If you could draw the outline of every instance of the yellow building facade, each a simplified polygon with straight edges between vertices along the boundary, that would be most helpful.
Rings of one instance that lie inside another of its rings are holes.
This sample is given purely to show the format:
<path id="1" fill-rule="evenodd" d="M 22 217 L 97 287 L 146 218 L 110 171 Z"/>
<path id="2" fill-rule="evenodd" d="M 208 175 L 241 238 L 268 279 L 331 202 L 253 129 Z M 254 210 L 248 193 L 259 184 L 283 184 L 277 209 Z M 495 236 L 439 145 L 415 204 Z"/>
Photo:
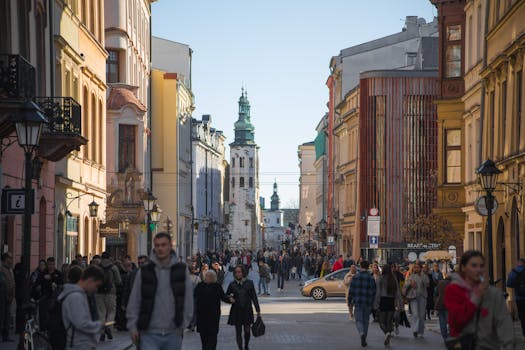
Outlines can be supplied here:
<path id="1" fill-rule="evenodd" d="M 99 234 L 99 224 L 105 220 L 106 179 L 106 143 L 105 139 L 106 109 L 106 63 L 107 53 L 104 47 L 104 1 L 89 1 L 73 0 L 63 1 L 55 0 L 54 5 L 55 32 L 56 96 L 71 96 L 82 105 L 82 135 L 88 142 L 56 165 L 55 212 L 57 223 L 57 256 L 65 262 L 69 262 L 77 253 L 89 257 L 100 253 L 104 247 L 104 241 Z M 97 217 L 90 217 L 89 204 L 94 201 L 99 205 Z"/>
<path id="2" fill-rule="evenodd" d="M 335 107 L 336 113 L 334 130 L 335 138 L 335 179 L 334 183 L 336 200 L 335 205 L 338 221 L 339 232 L 337 248 L 339 254 L 347 254 L 356 257 L 360 255 L 360 244 L 358 228 L 359 216 L 357 213 L 358 175 L 357 177 L 358 165 L 359 121 L 359 87 L 356 87 L 347 93 L 339 104 Z"/>
<path id="3" fill-rule="evenodd" d="M 525 1 L 509 1 L 505 2 L 489 2 L 487 9 L 486 55 L 479 74 L 485 83 L 484 95 L 481 100 L 485 113 L 482 114 L 482 160 L 491 159 L 495 161 L 497 166 L 502 172 L 498 180 L 499 184 L 494 194 L 499 204 L 493 218 L 492 236 L 493 250 L 494 280 L 502 279 L 500 286 L 504 287 L 507 276 L 515 265 L 518 258 L 525 256 L 525 247 L 523 199 L 523 185 L 525 181 L 525 124 L 523 108 L 525 104 L 524 84 L 525 28 Z"/>

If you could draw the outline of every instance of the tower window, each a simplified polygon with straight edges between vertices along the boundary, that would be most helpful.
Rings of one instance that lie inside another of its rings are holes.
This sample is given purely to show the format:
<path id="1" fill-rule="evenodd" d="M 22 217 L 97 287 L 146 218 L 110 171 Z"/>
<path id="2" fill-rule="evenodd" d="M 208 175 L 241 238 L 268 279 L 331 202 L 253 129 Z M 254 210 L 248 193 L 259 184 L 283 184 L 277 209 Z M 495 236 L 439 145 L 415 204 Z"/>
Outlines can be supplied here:
<path id="1" fill-rule="evenodd" d="M 253 157 L 250 157 L 249 160 L 249 167 L 252 168 L 254 167 Z"/>
<path id="2" fill-rule="evenodd" d="M 235 168 L 235 159 L 236 158 L 232 157 L 232 161 L 231 166 L 233 168 Z"/>
<path id="3" fill-rule="evenodd" d="M 234 188 L 235 188 L 235 179 L 236 178 L 232 177 L 231 182 L 231 187 Z"/>
<path id="4" fill-rule="evenodd" d="M 244 168 L 244 157 L 240 157 L 239 160 L 239 164 L 240 168 Z"/>
<path id="5" fill-rule="evenodd" d="M 244 181 L 244 177 L 240 177 L 239 186 L 242 188 L 244 188 L 245 184 Z"/>
<path id="6" fill-rule="evenodd" d="M 249 188 L 253 188 L 253 177 L 249 177 Z"/>

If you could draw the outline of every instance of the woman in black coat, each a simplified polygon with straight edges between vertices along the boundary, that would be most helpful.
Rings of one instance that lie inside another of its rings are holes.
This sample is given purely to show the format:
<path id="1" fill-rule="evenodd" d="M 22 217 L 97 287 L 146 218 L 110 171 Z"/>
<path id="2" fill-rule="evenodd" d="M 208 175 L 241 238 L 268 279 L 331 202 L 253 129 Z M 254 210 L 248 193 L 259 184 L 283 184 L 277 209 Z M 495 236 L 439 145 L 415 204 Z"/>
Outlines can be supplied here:
<path id="1" fill-rule="evenodd" d="M 246 278 L 247 274 L 247 270 L 244 266 L 240 265 L 233 270 L 235 280 L 230 283 L 226 293 L 234 299 L 234 303 L 232 304 L 227 324 L 235 326 L 236 334 L 236 339 L 239 350 L 249 350 L 250 331 L 250 327 L 254 322 L 254 316 L 252 306 L 252 302 L 256 310 L 258 316 L 260 316 L 260 309 L 253 281 Z M 243 349 L 242 332 L 244 328 L 244 336 L 245 344 Z"/>
<path id="2" fill-rule="evenodd" d="M 217 345 L 217 336 L 219 329 L 220 313 L 220 302 L 222 301 L 231 303 L 235 300 L 231 297 L 228 297 L 224 292 L 221 285 L 217 284 L 217 274 L 212 270 L 208 270 L 205 275 L 205 280 L 197 285 L 194 292 L 196 311 L 196 326 L 201 338 L 202 350 L 215 350 Z"/>

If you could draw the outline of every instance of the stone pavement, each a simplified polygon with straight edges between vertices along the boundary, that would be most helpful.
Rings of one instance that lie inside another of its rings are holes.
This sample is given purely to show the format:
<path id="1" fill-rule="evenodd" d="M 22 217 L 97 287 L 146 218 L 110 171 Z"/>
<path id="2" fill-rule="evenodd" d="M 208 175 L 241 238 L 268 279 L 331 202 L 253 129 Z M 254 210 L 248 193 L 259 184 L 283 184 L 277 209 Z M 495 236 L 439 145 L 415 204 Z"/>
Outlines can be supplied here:
<path id="1" fill-rule="evenodd" d="M 286 283 L 284 292 L 275 292 L 276 281 L 271 281 L 270 286 L 272 296 L 260 298 L 263 319 L 266 325 L 266 335 L 259 338 L 253 338 L 249 349 L 256 350 L 280 349 L 287 350 L 318 350 L 322 348 L 333 350 L 361 349 L 358 335 L 354 322 L 349 321 L 344 298 L 334 298 L 321 301 L 316 301 L 301 296 L 299 290 L 299 281 L 290 281 Z M 414 350 L 421 350 L 445 349 L 439 331 L 437 319 L 427 322 L 427 331 L 423 339 L 413 339 L 411 330 L 401 327 L 399 336 L 392 340 L 391 349 Z M 236 350 L 234 329 L 226 324 L 229 309 L 229 305 L 223 303 L 218 350 Z M 101 343 L 97 349 L 102 350 L 121 350 L 134 348 L 126 332 L 116 332 L 114 341 Z M 384 348 L 383 342 L 384 338 L 377 323 L 370 323 L 368 342 L 370 349 L 380 349 Z M 196 350 L 201 349 L 198 333 L 185 332 L 183 350 Z M 0 343 L 0 350 L 12 350 L 16 348 L 15 344 Z M 525 349 L 525 343 L 522 338 L 516 349 Z M 228 274 L 225 286 L 231 281 L 231 274 Z M 257 277 L 252 273 L 250 277 L 257 281 Z"/>

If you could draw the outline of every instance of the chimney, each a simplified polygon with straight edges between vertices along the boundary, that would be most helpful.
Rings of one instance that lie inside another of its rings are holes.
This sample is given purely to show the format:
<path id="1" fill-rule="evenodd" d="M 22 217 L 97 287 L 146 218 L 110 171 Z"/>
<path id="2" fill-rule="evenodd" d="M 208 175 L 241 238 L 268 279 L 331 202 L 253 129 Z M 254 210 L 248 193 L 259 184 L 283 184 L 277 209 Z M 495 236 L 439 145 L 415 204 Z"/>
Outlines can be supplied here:
<path id="1" fill-rule="evenodd" d="M 405 25 L 406 30 L 409 32 L 418 31 L 418 16 L 406 16 Z"/>

